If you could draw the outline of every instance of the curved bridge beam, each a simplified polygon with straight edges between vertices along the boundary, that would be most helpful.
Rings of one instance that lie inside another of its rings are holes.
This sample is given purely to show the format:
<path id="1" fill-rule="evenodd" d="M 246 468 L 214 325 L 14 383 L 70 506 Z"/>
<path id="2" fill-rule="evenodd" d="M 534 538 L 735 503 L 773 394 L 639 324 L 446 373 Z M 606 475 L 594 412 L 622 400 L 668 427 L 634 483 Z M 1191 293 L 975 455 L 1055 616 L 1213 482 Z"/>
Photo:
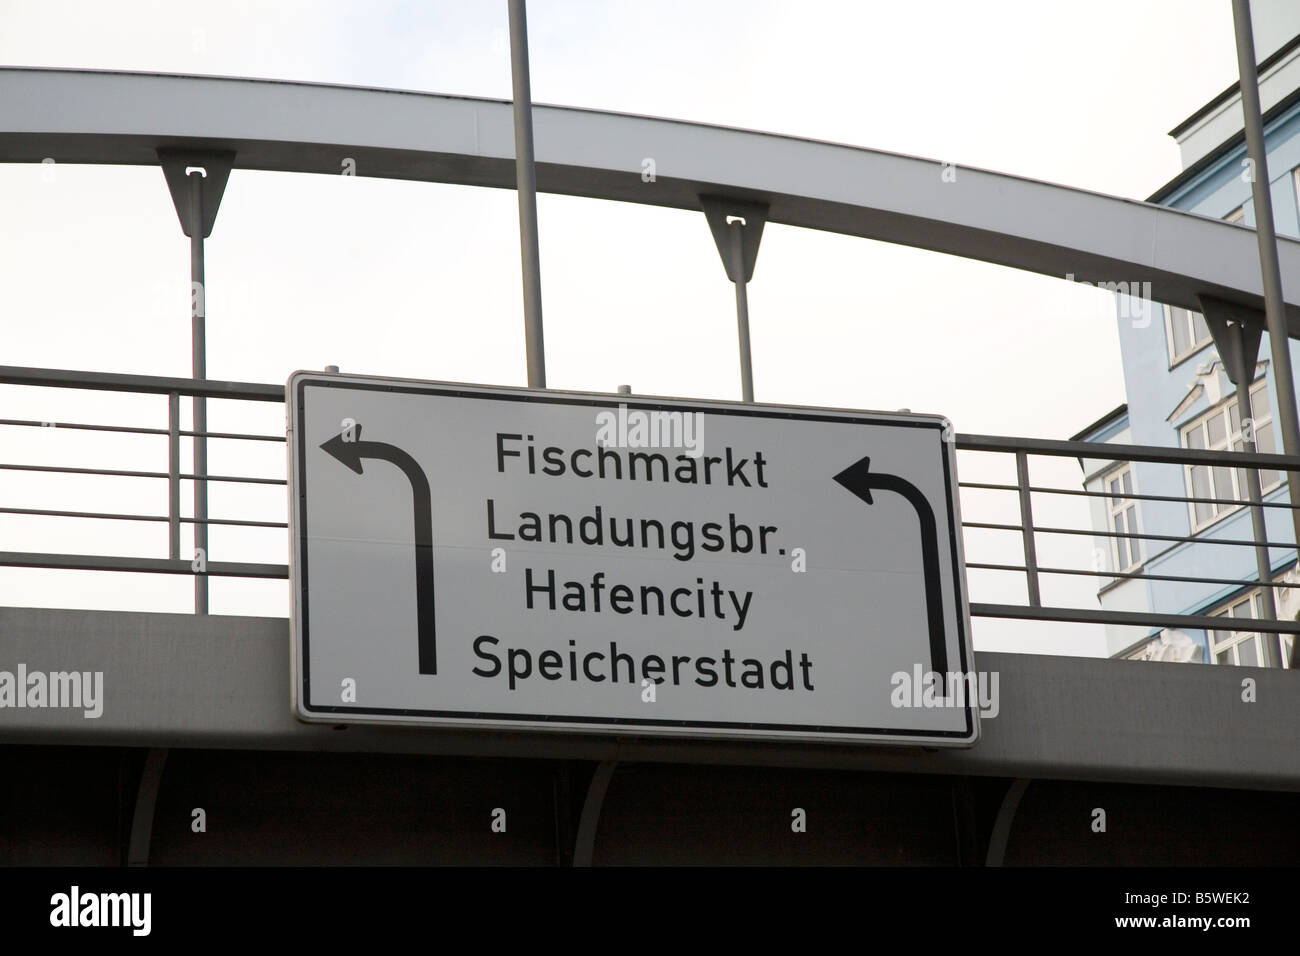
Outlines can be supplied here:
<path id="1" fill-rule="evenodd" d="M 721 127 L 580 109 L 540 106 L 534 111 L 538 188 L 546 192 L 698 210 L 700 195 L 712 194 L 769 204 L 769 221 L 917 247 L 1078 281 L 1150 284 L 1151 298 L 1196 310 L 1200 294 L 1262 310 L 1262 285 L 1253 229 L 1145 203 L 965 167 L 946 183 L 938 162 L 885 152 Z M 0 68 L 0 161 L 156 165 L 158 147 L 236 150 L 236 168 L 338 174 L 348 158 L 361 176 L 514 188 L 512 107 L 505 101 L 306 83 L 98 71 Z M 1283 276 L 1300 274 L 1300 241 L 1279 241 Z M 1290 335 L 1300 338 L 1300 287 L 1286 292 Z M 655 182 L 641 178 L 645 158 L 655 161 Z"/>

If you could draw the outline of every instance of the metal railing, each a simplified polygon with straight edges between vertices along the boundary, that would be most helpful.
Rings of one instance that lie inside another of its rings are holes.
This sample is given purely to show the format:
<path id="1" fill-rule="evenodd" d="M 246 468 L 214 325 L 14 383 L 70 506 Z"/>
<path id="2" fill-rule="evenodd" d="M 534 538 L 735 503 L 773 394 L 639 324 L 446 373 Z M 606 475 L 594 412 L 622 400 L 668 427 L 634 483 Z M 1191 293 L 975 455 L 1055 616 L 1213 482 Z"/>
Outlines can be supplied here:
<path id="1" fill-rule="evenodd" d="M 1157 565 L 1183 548 L 1254 549 L 1260 543 L 1252 537 L 1228 537 L 1204 531 L 1186 534 L 1119 532 L 1087 521 L 1076 526 L 1035 523 L 1034 513 L 1050 500 L 1083 503 L 1096 498 L 1129 500 L 1170 507 L 1208 504 L 1245 515 L 1251 503 L 1244 498 L 1184 496 L 1081 488 L 1083 473 L 1070 466 L 1075 479 L 1069 483 L 1037 484 L 1030 480 L 1030 460 L 1085 460 L 1112 465 L 1137 462 L 1183 467 L 1198 465 L 1244 471 L 1300 471 L 1300 460 L 1278 455 L 961 434 L 955 437 L 959 457 L 984 456 L 1011 472 L 1010 480 L 960 480 L 967 570 L 1023 580 L 1025 601 L 977 600 L 998 588 L 969 587 L 972 617 L 1134 627 L 1150 634 L 1163 628 L 1242 631 L 1243 619 L 1210 614 L 1120 610 L 1097 606 L 1100 593 L 1130 581 L 1214 586 L 1226 595 L 1257 586 L 1260 581 L 1241 564 L 1242 574 L 1162 574 Z M 210 474 L 201 477 L 181 470 L 181 441 L 194 438 L 259 443 L 285 443 L 285 435 L 182 428 L 182 400 L 200 398 L 283 404 L 285 388 L 275 385 L 0 366 L 0 385 L 167 396 L 165 423 L 149 426 L 9 418 L 0 419 L 0 429 L 45 428 L 166 438 L 166 470 L 85 467 L 9 460 L 8 443 L 0 442 L 0 472 L 109 476 L 159 484 L 160 514 L 27 506 L 0 499 L 0 514 L 41 518 L 167 524 L 166 557 L 36 552 L 0 549 L 0 567 L 173 574 L 218 577 L 284 579 L 289 575 L 285 563 L 207 560 L 201 565 L 181 553 L 181 527 L 194 524 L 287 530 L 286 521 L 239 516 L 195 518 L 181 513 L 182 482 L 287 485 L 283 471 L 276 475 Z M 1044 541 L 1078 540 L 1159 542 L 1161 549 L 1130 568 L 1069 566 L 1043 559 Z M 1089 599 L 1067 604 L 1045 602 L 1045 581 L 1094 577 L 1098 586 Z M 1300 635 L 1300 622 L 1252 620 L 1249 627 L 1264 634 Z M 972 517 L 974 497 L 1001 496 L 992 520 Z M 1294 507 L 1276 493 L 1272 491 L 1260 507 L 1276 512 Z M 1300 583 L 1274 580 L 1270 585 L 1282 591 L 1300 589 Z M 1294 541 L 1267 541 L 1268 548 L 1294 550 Z M 1007 560 L 1008 537 L 1015 537 L 1016 559 Z M 980 544 L 981 535 L 1003 536 L 1000 544 Z"/>
<path id="2" fill-rule="evenodd" d="M 97 468 L 10 462 L 0 453 L 0 470 L 126 478 L 166 482 L 166 514 L 147 514 L 16 507 L 0 500 L 0 514 L 168 524 L 168 556 L 162 557 L 0 551 L 0 566 L 34 568 L 140 572 L 251 578 L 288 578 L 286 564 L 207 560 L 181 556 L 181 525 L 287 528 L 286 521 L 184 516 L 181 510 L 181 483 L 189 481 L 204 484 L 236 483 L 286 486 L 285 477 L 208 474 L 201 476 L 181 470 L 181 439 L 201 438 L 251 442 L 285 442 L 284 435 L 181 429 L 181 398 L 229 399 L 249 402 L 284 403 L 283 386 L 219 381 L 0 366 L 0 384 L 168 396 L 166 427 L 147 427 L 26 419 L 0 419 L 0 426 L 47 428 L 167 437 L 167 471 Z"/>
<path id="3" fill-rule="evenodd" d="M 1027 598 L 1024 604 L 971 602 L 971 616 L 1143 628 L 1147 641 L 1162 629 L 1250 632 L 1274 635 L 1300 635 L 1300 621 L 1234 617 L 1206 612 L 1261 584 L 1247 557 L 1238 562 L 1240 574 L 1172 574 L 1151 570 L 1184 549 L 1207 547 L 1225 555 L 1217 563 L 1231 565 L 1233 549 L 1291 551 L 1279 564 L 1294 562 L 1295 541 L 1223 536 L 1223 528 L 1232 526 L 1231 518 L 1246 519 L 1253 504 L 1247 497 L 1174 495 L 1040 485 L 1029 480 L 1029 458 L 1072 459 L 1097 463 L 1089 479 L 1096 480 L 1126 464 L 1138 462 L 1179 467 L 1202 466 L 1253 475 L 1261 471 L 1300 471 L 1300 460 L 1283 455 L 958 434 L 957 449 L 1015 458 L 1015 483 L 960 481 L 963 492 L 985 491 L 1017 496 L 1019 523 L 967 520 L 962 522 L 967 544 L 967 570 L 1000 572 L 1023 576 Z M 1216 592 L 1203 591 L 1191 604 L 1200 606 L 1195 613 L 1044 605 L 1040 583 L 1045 576 L 1096 578 L 1099 596 L 1120 584 L 1136 581 L 1216 586 Z M 1182 507 L 1188 517 L 1188 534 L 1170 534 L 1097 527 L 1096 521 L 1086 528 L 1036 524 L 1033 517 L 1035 501 L 1046 497 L 1153 503 Z M 1162 548 L 1127 567 L 1093 565 L 1087 568 L 1044 565 L 1039 559 L 1040 537 L 1082 537 L 1098 541 L 1158 542 Z M 995 562 L 971 559 L 970 534 L 974 529 L 1017 535 L 1024 563 Z M 1286 491 L 1284 485 L 1268 490 L 1269 499 L 1253 505 L 1265 511 L 1290 512 L 1296 507 L 1277 493 Z M 1199 504 L 1222 508 L 1209 527 L 1194 530 L 1190 507 Z M 1283 591 L 1300 591 L 1300 581 L 1277 580 L 1276 573 L 1266 586 Z"/>

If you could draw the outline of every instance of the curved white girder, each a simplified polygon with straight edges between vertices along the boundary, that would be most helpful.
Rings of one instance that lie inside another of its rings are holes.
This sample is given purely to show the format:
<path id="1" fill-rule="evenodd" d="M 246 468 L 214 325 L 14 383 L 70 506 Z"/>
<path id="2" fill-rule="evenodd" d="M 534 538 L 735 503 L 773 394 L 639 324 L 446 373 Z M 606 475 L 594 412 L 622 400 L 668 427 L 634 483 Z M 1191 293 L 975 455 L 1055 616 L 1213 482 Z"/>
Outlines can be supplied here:
<path id="1" fill-rule="evenodd" d="M 696 210 L 702 193 L 769 203 L 769 221 L 887 241 L 1079 281 L 1149 283 L 1152 299 L 1195 309 L 1203 293 L 1263 312 L 1263 297 L 1255 232 L 1245 227 L 1141 202 L 985 171 L 959 168 L 955 182 L 944 182 L 938 162 L 867 149 L 694 123 L 540 105 L 535 108 L 537 179 L 540 191 Z M 281 81 L 55 69 L 0 68 L 0 161 L 158 165 L 157 147 L 235 150 L 235 168 L 339 174 L 345 157 L 356 161 L 356 175 L 513 188 L 515 183 L 512 111 L 508 101 Z M 1300 271 L 1300 242 L 1284 238 L 1278 241 L 1283 278 Z M 1300 338 L 1300 287 L 1285 292 L 1291 334 Z M 642 162 L 655 160 L 655 182 L 642 181 Z"/>

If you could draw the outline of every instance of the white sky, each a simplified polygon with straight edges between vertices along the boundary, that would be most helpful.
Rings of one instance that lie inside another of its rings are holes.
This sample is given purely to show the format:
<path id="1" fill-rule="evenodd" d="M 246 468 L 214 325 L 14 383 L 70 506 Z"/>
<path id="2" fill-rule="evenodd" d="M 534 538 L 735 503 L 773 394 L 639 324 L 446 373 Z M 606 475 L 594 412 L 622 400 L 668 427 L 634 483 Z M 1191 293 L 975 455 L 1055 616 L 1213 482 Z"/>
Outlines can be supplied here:
<path id="1" fill-rule="evenodd" d="M 703 0 L 609 3 L 531 0 L 529 14 L 534 100 L 718 123 L 907 153 L 1141 199 L 1179 172 L 1177 148 L 1165 132 L 1236 79 L 1230 5 L 1224 0 L 1094 0 L 1086 4 L 950 0 L 905 3 Z M 208 373 L 213 378 L 280 383 L 294 370 L 336 364 L 351 372 L 515 385 L 525 384 L 516 200 L 513 191 L 235 170 L 207 249 Z M 750 290 L 756 398 L 760 401 L 946 413 L 962 432 L 1065 438 L 1124 401 L 1112 296 L 1068 282 L 860 239 L 769 225 Z M 0 0 L 0 64 L 270 77 L 510 98 L 506 2 L 77 2 L 70 0 Z M 47 183 L 39 167 L 0 165 L 0 364 L 174 375 L 189 375 L 188 250 L 158 168 L 59 167 Z M 553 387 L 738 399 L 734 299 L 701 214 L 545 195 L 538 198 L 549 384 Z M 188 578 L 2 570 L 0 604 L 187 610 Z M 0 516 L 0 549 L 165 555 L 166 528 Z M 48 478 L 0 473 L 1 505 L 166 513 L 159 484 Z M 0 427 L 1 459 L 162 469 L 161 443 Z M 0 417 L 164 424 L 160 402 L 78 396 L 0 387 Z M 1101 654 L 1096 629 L 975 621 L 978 648 Z M 287 614 L 283 583 L 215 582 L 213 612 Z M 212 514 L 283 520 L 283 492 L 273 488 L 214 491 Z M 213 559 L 283 561 L 283 533 L 216 532 Z M 277 447 L 239 458 L 213 447 L 212 471 L 283 472 Z M 1091 542 L 1041 538 L 1040 563 L 1088 568 Z M 972 571 L 972 600 L 1022 602 L 1022 582 Z M 1018 538 L 970 535 L 967 559 L 1020 562 Z M 1088 526 L 1078 498 L 1035 501 L 1039 524 Z M 1047 603 L 1096 607 L 1091 580 L 1048 580 Z M 1076 462 L 1036 462 L 1034 482 L 1079 488 Z M 1012 521 L 1015 512 L 969 495 L 965 518 Z M 963 456 L 963 479 L 1009 480 L 1012 471 Z M 250 424 L 214 404 L 212 428 Z M 274 406 L 255 425 L 270 433 L 282 427 Z"/>

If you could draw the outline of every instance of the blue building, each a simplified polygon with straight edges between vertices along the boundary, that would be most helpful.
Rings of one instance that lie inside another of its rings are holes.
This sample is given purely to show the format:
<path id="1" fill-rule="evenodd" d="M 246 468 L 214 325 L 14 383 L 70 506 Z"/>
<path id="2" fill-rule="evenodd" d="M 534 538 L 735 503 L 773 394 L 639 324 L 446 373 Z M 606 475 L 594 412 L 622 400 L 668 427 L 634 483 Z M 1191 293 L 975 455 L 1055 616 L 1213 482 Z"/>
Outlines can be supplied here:
<path id="1" fill-rule="evenodd" d="M 1083 462 L 1085 488 L 1102 494 L 1091 499 L 1093 528 L 1147 538 L 1095 538 L 1093 571 L 1142 574 L 1141 578 L 1100 577 L 1099 601 L 1105 609 L 1251 618 L 1265 615 L 1253 548 L 1213 543 L 1253 540 L 1250 509 L 1223 500 L 1247 498 L 1247 472 L 1229 468 L 1093 460 Z M 1252 375 L 1250 412 L 1242 411 L 1202 314 L 1119 295 L 1118 320 L 1127 402 L 1073 437 L 1081 440 L 1193 449 L 1240 450 L 1251 428 L 1261 454 L 1282 450 L 1274 416 L 1277 398 L 1266 333 Z M 1171 131 L 1181 149 L 1184 171 L 1149 197 L 1149 201 L 1247 226 L 1254 224 L 1239 85 L 1234 84 Z M 1254 19 L 1272 205 L 1279 235 L 1300 238 L 1300 3 L 1258 3 Z M 1106 626 L 1109 656 L 1247 665 L 1264 664 L 1267 641 L 1278 642 L 1283 662 L 1289 658 L 1291 639 L 1247 630 L 1159 631 L 1140 634 L 1132 626 Z M 1272 548 L 1269 555 L 1274 582 L 1300 583 L 1294 548 Z M 1284 508 L 1265 508 L 1268 541 L 1294 541 L 1290 513 Z M 1300 617 L 1300 591 L 1278 586 L 1273 590 L 1279 618 Z M 1286 502 L 1285 476 L 1277 472 L 1260 472 L 1264 502 Z M 1300 369 L 1300 342 L 1290 341 L 1293 364 Z M 1226 585 L 1188 579 L 1217 578 L 1249 583 Z M 1210 501 L 1164 500 L 1193 497 Z"/>

